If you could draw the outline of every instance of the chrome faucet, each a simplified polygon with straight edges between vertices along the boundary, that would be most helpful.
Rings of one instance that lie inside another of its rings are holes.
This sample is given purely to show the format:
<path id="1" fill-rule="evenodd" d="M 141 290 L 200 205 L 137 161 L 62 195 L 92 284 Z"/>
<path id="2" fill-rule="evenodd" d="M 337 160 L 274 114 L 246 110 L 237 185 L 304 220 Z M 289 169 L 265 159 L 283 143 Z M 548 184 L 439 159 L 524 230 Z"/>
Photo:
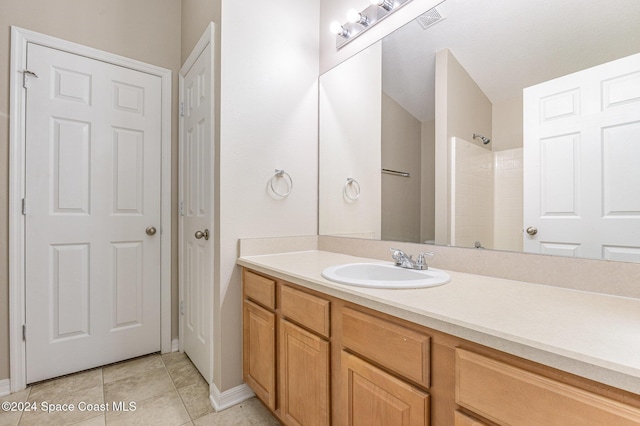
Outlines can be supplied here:
<path id="1" fill-rule="evenodd" d="M 389 249 L 392 251 L 392 257 L 395 262 L 395 265 L 401 267 L 409 269 L 424 270 L 429 269 L 424 256 L 434 256 L 434 252 L 423 252 L 419 253 L 417 260 L 412 260 L 412 255 L 408 255 L 401 250 L 392 248 Z"/>

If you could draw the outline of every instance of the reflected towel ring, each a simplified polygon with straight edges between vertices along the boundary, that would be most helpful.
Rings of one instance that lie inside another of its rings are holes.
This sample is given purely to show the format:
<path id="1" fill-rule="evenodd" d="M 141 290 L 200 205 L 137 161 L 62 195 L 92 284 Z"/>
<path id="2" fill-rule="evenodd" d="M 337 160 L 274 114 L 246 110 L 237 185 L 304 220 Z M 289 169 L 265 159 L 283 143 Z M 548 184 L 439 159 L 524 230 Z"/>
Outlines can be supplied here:
<path id="1" fill-rule="evenodd" d="M 293 181 L 290 175 L 282 169 L 275 169 L 275 173 L 270 181 L 270 187 L 273 193 L 283 198 L 288 196 L 291 192 L 293 188 Z M 281 193 L 277 191 L 274 185 L 274 181 L 279 178 L 283 178 L 289 181 L 289 189 L 285 193 Z"/>
<path id="2" fill-rule="evenodd" d="M 355 201 L 359 198 L 360 194 L 360 184 L 353 178 L 347 178 L 346 182 L 344 186 L 344 196 L 350 201 Z M 351 186 L 355 188 L 355 195 L 353 196 L 350 195 L 348 189 Z"/>

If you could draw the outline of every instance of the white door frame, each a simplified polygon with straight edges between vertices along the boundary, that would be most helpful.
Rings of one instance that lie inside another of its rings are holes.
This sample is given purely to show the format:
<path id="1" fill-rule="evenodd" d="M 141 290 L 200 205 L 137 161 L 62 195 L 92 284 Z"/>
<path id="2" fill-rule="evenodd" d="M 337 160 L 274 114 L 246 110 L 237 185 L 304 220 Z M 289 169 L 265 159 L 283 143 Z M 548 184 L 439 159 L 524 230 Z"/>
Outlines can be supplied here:
<path id="1" fill-rule="evenodd" d="M 160 77 L 162 90 L 161 167 L 161 305 L 161 349 L 162 353 L 171 352 L 171 152 L 171 71 L 166 69 L 35 32 L 11 26 L 10 127 L 9 226 L 9 293 L 10 337 L 10 376 L 12 393 L 26 388 L 26 345 L 23 339 L 23 325 L 25 321 L 25 217 L 22 213 L 22 202 L 25 192 L 25 135 L 26 91 L 23 87 L 23 72 L 26 68 L 27 54 L 27 43 L 32 43 L 124 67 Z"/>
<path id="2" fill-rule="evenodd" d="M 179 191 L 178 199 L 181 204 L 180 213 L 178 220 L 178 240 L 179 298 L 180 302 L 179 327 L 179 349 L 182 353 L 184 342 L 184 315 L 182 303 L 184 299 L 184 279 L 183 274 L 184 270 L 183 259 L 184 259 L 182 251 L 184 235 L 183 227 L 182 202 L 184 198 L 183 189 L 183 173 L 184 173 L 182 160 L 184 155 L 183 149 L 184 145 L 183 134 L 184 119 L 180 113 L 179 124 L 179 168 L 178 177 L 179 181 L 178 185 Z M 215 71 L 215 49 L 214 45 L 215 29 L 215 24 L 211 21 L 181 68 L 179 72 L 179 101 L 183 109 L 182 103 L 184 100 L 184 80 L 186 75 L 191 68 L 205 49 L 211 49 L 212 67 L 212 79 Z M 211 166 L 215 166 L 214 155 L 215 157 L 215 116 L 213 116 L 211 133 L 212 141 L 212 152 Z M 213 313 L 211 319 L 210 330 L 211 336 L 209 336 L 211 342 L 210 355 L 210 370 L 213 375 Z M 214 86 L 213 81 L 210 86 L 211 94 L 210 94 L 212 110 L 212 116 L 215 108 Z M 208 383 L 212 383 L 212 377 L 205 377 Z M 215 244 L 212 248 L 212 254 L 214 254 Z M 215 214 L 215 209 L 212 209 L 212 214 Z M 212 172 L 212 177 L 216 174 Z M 211 304 L 215 301 L 211 299 Z M 211 262 L 215 261 L 212 257 Z"/>

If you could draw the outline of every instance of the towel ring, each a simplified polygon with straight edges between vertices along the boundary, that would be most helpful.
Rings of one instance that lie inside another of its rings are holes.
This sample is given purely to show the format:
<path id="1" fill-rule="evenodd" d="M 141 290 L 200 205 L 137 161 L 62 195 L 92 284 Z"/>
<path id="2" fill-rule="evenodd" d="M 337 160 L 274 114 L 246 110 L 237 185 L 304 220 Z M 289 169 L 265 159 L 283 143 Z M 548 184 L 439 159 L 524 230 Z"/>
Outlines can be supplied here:
<path id="1" fill-rule="evenodd" d="M 356 179 L 352 178 L 347 178 L 344 187 L 344 195 L 348 200 L 353 202 L 357 200 L 359 198 L 360 194 L 360 185 Z M 353 186 L 355 189 L 355 195 L 353 196 L 350 195 L 348 190 L 349 186 Z"/>
<path id="2" fill-rule="evenodd" d="M 291 192 L 293 188 L 293 181 L 290 175 L 282 169 L 275 169 L 275 173 L 270 180 L 270 187 L 273 193 L 283 198 L 288 196 Z M 285 193 L 281 193 L 277 191 L 274 185 L 274 181 L 279 178 L 283 178 L 288 181 L 288 189 Z"/>

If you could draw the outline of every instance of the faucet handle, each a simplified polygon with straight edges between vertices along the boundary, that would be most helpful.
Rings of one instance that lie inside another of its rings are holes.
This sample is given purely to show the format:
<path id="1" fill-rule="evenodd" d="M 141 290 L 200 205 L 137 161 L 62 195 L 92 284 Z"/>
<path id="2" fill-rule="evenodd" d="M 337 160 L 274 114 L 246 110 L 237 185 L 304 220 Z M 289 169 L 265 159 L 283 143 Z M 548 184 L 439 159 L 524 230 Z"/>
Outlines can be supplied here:
<path id="1" fill-rule="evenodd" d="M 417 269 L 425 270 L 429 268 L 425 260 L 425 256 L 433 257 L 435 254 L 432 252 L 420 252 L 418 256 L 415 264 Z"/>
<path id="2" fill-rule="evenodd" d="M 398 265 L 402 264 L 403 260 L 411 257 L 406 255 L 403 251 L 398 249 L 390 248 L 390 251 L 392 251 L 392 257 L 396 264 L 397 265 Z"/>

